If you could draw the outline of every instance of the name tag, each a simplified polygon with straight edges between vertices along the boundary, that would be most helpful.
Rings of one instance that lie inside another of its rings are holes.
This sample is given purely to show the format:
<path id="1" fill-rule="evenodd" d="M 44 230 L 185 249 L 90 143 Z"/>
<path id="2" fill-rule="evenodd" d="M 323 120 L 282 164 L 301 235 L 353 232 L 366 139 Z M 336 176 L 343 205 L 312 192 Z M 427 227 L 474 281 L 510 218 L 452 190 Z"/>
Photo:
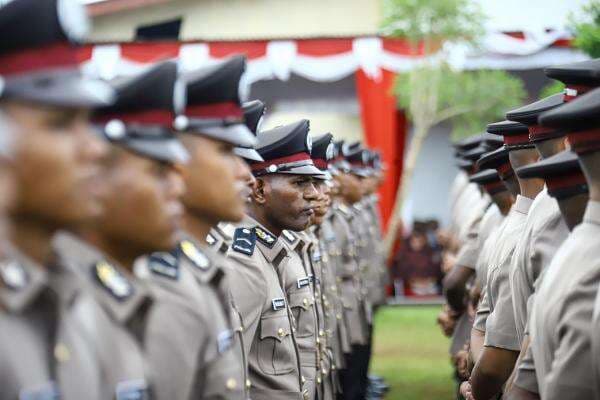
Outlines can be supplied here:
<path id="1" fill-rule="evenodd" d="M 322 257 L 321 258 L 321 254 L 319 250 L 314 250 L 312 254 L 312 260 L 316 262 L 321 261 Z"/>
<path id="2" fill-rule="evenodd" d="M 276 299 L 272 299 L 272 307 L 274 311 L 277 311 L 285 308 L 286 305 L 285 300 L 284 298 L 274 298 Z"/>
<path id="3" fill-rule="evenodd" d="M 233 331 L 231 330 L 226 330 L 219 333 L 217 339 L 218 352 L 221 354 L 228 350 L 228 349 L 232 347 L 233 341 Z"/>
<path id="4" fill-rule="evenodd" d="M 309 277 L 304 277 L 306 278 L 301 278 L 297 280 L 297 286 L 298 288 L 302 288 L 307 286 L 309 285 L 311 280 Z"/>
<path id="5" fill-rule="evenodd" d="M 116 400 L 149 400 L 148 387 L 144 379 L 134 380 L 121 382 L 117 384 L 116 393 Z"/>
<path id="6" fill-rule="evenodd" d="M 57 386 L 55 382 L 48 382 L 38 387 L 22 389 L 19 394 L 18 400 L 60 400 L 60 394 Z"/>

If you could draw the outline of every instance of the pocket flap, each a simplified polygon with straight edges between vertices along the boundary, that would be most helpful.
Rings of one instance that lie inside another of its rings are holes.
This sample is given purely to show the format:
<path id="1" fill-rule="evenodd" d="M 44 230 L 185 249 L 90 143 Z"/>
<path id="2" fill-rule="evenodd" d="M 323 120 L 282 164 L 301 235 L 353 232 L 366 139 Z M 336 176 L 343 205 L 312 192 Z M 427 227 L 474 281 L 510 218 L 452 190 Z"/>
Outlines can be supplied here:
<path id="1" fill-rule="evenodd" d="M 286 336 L 290 335 L 290 330 L 291 330 L 289 322 L 287 315 L 283 314 L 281 315 L 265 317 L 261 318 L 260 340 L 262 340 L 268 337 L 274 338 L 281 342 Z"/>
<path id="2" fill-rule="evenodd" d="M 304 310 L 308 310 L 314 303 L 314 299 L 310 291 L 299 291 L 301 292 L 289 293 L 289 305 L 291 308 L 300 307 L 304 309 Z"/>

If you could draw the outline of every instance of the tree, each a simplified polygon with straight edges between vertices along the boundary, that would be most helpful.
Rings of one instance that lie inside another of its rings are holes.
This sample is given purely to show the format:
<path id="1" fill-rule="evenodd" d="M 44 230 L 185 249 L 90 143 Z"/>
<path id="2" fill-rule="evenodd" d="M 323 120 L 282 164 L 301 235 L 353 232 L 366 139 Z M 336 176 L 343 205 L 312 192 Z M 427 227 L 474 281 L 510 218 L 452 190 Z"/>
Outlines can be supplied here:
<path id="1" fill-rule="evenodd" d="M 583 20 L 578 21 L 571 15 L 571 24 L 575 33 L 574 45 L 593 58 L 597 58 L 600 57 L 600 0 L 593 0 L 582 8 L 585 15 Z"/>
<path id="2" fill-rule="evenodd" d="M 525 96 L 522 81 L 502 71 L 455 72 L 443 62 L 443 48 L 446 43 L 465 42 L 474 46 L 483 30 L 483 15 L 469 0 L 385 0 L 384 5 L 384 22 L 383 31 L 386 35 L 403 37 L 408 40 L 415 55 L 422 54 L 424 62 L 420 66 L 398 77 L 395 88 L 400 107 L 406 110 L 413 126 L 412 138 L 408 146 L 402 175 L 385 241 L 388 252 L 392 249 L 400 222 L 402 206 L 410 190 L 415 166 L 424 141 L 433 126 L 446 121 L 453 122 L 453 136 L 479 133 L 487 123 L 498 120 L 506 110 L 517 106 Z"/>

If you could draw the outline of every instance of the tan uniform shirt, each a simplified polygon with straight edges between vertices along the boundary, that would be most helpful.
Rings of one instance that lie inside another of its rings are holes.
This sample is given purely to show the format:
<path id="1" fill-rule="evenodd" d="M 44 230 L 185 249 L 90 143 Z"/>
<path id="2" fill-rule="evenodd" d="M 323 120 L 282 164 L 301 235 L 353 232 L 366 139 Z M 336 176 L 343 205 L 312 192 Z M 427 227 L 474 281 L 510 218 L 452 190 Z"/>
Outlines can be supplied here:
<path id="1" fill-rule="evenodd" d="M 536 198 L 532 204 L 521 238 L 517 245 L 511 263 L 511 271 L 510 278 L 517 332 L 519 342 L 523 341 L 524 333 L 528 318 L 528 302 L 534 291 L 535 283 L 543 269 L 549 265 L 557 250 L 569 234 L 569 230 L 563 219 L 557 202 L 543 190 Z"/>
<path id="2" fill-rule="evenodd" d="M 94 344 L 103 379 L 102 399 L 125 399 L 129 398 L 144 399 L 149 398 L 150 389 L 145 366 L 142 345 L 146 315 L 152 303 L 148 290 L 143 284 L 97 250 L 77 237 L 62 231 L 53 237 L 53 247 L 57 257 L 57 262 L 78 277 L 81 286 L 97 300 L 90 318 L 94 318 L 93 328 L 86 332 L 90 342 Z"/>
<path id="3" fill-rule="evenodd" d="M 530 321 L 531 350 L 540 397 L 544 399 L 591 399 L 594 395 L 593 355 L 591 342 L 592 328 L 593 310 L 600 279 L 600 247 L 597 240 L 600 234 L 600 202 L 589 201 L 582 224 L 575 228 L 557 252 L 545 272 L 534 299 Z M 516 381 L 519 386 L 522 381 Z"/>
<path id="4" fill-rule="evenodd" d="M 212 252 L 197 245 L 189 239 L 184 239 L 172 253 L 154 253 L 140 260 L 136 269 L 138 276 L 146 280 L 153 296 L 157 301 L 148 313 L 145 342 L 149 372 L 153 386 L 153 399 L 244 399 L 244 385 L 243 362 L 234 350 L 233 317 L 230 313 L 226 276 L 220 260 Z"/>
<path id="5" fill-rule="evenodd" d="M 344 204 L 338 203 L 333 205 L 333 215 L 332 220 L 340 261 L 339 268 L 337 272 L 341 290 L 341 294 L 344 310 L 344 316 L 351 344 L 366 344 L 368 338 L 367 319 L 365 313 L 359 267 L 356 257 L 356 239 L 354 235 L 354 231 L 350 224 L 355 216 Z"/>
<path id="6" fill-rule="evenodd" d="M 359 266 L 359 277 L 361 285 L 361 293 L 363 310 L 363 314 L 367 325 L 372 325 L 372 319 L 373 305 L 371 301 L 372 295 L 370 292 L 373 286 L 371 270 L 373 257 L 373 249 L 369 247 L 369 238 L 370 236 L 368 228 L 363 219 L 364 209 L 362 203 L 354 203 L 350 209 L 354 216 L 350 221 L 352 229 L 355 233 L 356 242 L 356 259 Z"/>
<path id="7" fill-rule="evenodd" d="M 0 399 L 12 400 L 32 398 L 78 400 L 82 399 L 103 400 L 101 394 L 104 387 L 101 378 L 97 354 L 87 335 L 88 330 L 93 327 L 93 312 L 95 305 L 92 298 L 82 291 L 76 279 L 70 272 L 59 266 L 44 269 L 14 248 L 7 248 L 7 258 L 0 262 L 0 361 Z"/>
<path id="8" fill-rule="evenodd" d="M 238 226 L 234 233 L 232 244 L 226 255 L 237 261 L 243 269 L 243 273 L 236 274 L 230 282 L 232 294 L 242 316 L 245 329 L 244 334 L 244 344 L 247 348 L 249 377 L 251 382 L 250 395 L 253 400 L 285 400 L 309 398 L 308 390 L 304 391 L 300 370 L 300 359 L 293 331 L 294 327 L 293 317 L 286 296 L 284 281 L 279 274 L 291 261 L 291 257 L 281 240 L 268 232 L 250 217 L 246 217 Z M 257 226 L 261 232 L 259 236 L 256 231 Z"/>

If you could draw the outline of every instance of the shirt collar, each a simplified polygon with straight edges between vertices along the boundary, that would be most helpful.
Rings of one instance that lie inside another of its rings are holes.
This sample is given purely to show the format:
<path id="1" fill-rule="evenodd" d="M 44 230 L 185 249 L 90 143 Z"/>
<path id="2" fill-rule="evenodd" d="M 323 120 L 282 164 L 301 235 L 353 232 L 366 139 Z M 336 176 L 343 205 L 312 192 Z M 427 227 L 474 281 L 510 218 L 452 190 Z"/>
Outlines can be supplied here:
<path id="1" fill-rule="evenodd" d="M 257 240 L 256 243 L 257 246 L 269 263 L 272 263 L 282 251 L 288 254 L 281 239 L 277 236 L 273 234 L 269 231 L 257 221 L 249 216 L 247 214 L 239 225 L 242 227 L 248 227 L 253 228 L 258 227 L 272 235 L 276 238 L 275 243 L 270 247 Z"/>
<path id="2" fill-rule="evenodd" d="M 518 194 L 515 202 L 513 206 L 513 210 L 516 212 L 523 214 L 528 214 L 530 208 L 533 201 L 534 200 L 527 197 L 519 195 Z"/>
<path id="3" fill-rule="evenodd" d="M 590 200 L 587 205 L 584 216 L 583 221 L 589 223 L 600 225 L 600 202 L 596 201 Z"/>

